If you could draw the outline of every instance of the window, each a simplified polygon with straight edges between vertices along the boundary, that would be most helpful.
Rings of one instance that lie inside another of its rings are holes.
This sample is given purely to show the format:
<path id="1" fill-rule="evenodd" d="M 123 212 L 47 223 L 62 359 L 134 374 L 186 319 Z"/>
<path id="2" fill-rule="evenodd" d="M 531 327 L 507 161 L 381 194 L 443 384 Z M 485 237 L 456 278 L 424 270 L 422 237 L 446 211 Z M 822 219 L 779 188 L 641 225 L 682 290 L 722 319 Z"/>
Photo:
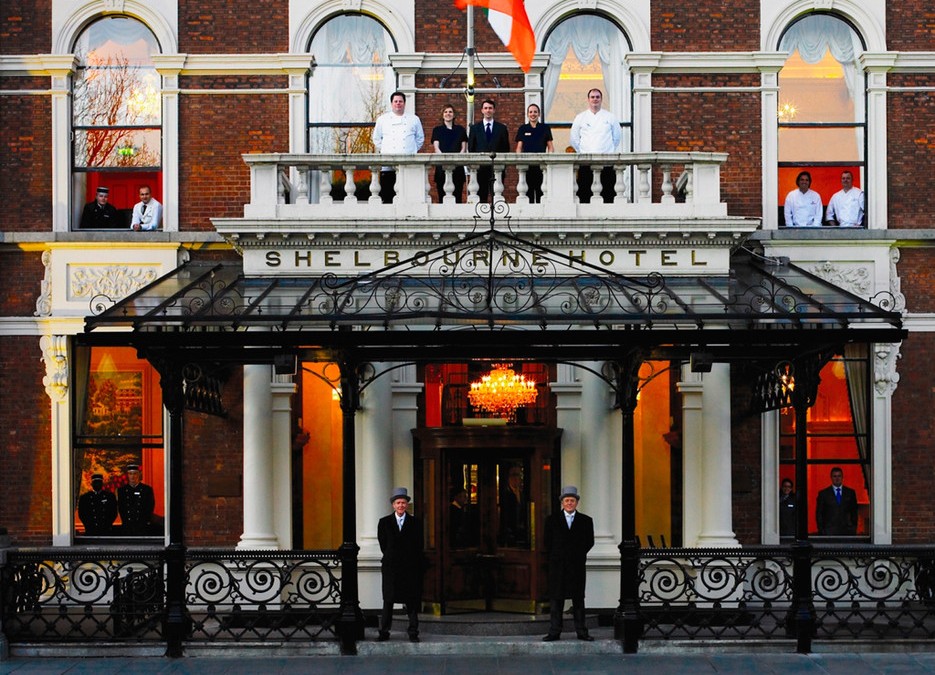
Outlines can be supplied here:
<path id="1" fill-rule="evenodd" d="M 162 400 L 158 374 L 149 363 L 137 358 L 135 348 L 77 348 L 75 362 L 75 421 L 73 467 L 74 493 L 78 498 L 74 524 L 77 536 L 162 536 L 164 532 L 165 502 L 165 483 Z M 107 491 L 115 498 L 129 481 L 127 466 L 139 466 L 141 482 L 152 489 L 153 511 L 141 514 L 133 523 L 124 522 L 125 509 L 102 517 L 109 507 L 107 503 L 90 505 L 92 516 L 88 516 L 85 495 L 92 491 Z M 100 473 L 101 486 L 92 485 L 92 479 Z"/>
<path id="2" fill-rule="evenodd" d="M 390 93 L 396 88 L 395 75 L 387 56 L 396 50 L 390 34 L 375 19 L 362 15 L 346 14 L 330 19 L 318 29 L 312 38 L 309 49 L 317 61 L 308 81 L 308 145 L 310 153 L 366 153 L 375 151 L 370 137 L 375 120 L 388 106 Z"/>
<path id="3" fill-rule="evenodd" d="M 630 78 L 624 63 L 624 56 L 629 50 L 627 38 L 616 24 L 601 16 L 592 14 L 578 14 L 558 24 L 547 37 L 544 49 L 552 55 L 544 76 L 544 100 L 545 120 L 552 127 L 556 151 L 562 152 L 569 147 L 570 128 L 575 116 L 587 107 L 587 92 L 593 88 L 602 89 L 604 96 L 604 107 L 614 113 L 624 128 L 621 151 L 628 152 L 632 149 Z"/>
<path id="4" fill-rule="evenodd" d="M 79 64 L 73 87 L 73 130 L 72 153 L 74 205 L 73 222 L 82 229 L 98 229 L 105 227 L 128 230 L 133 207 L 137 203 L 140 186 L 150 186 L 153 199 L 162 202 L 162 145 L 161 80 L 152 63 L 152 55 L 160 52 L 158 42 L 148 28 L 137 20 L 125 17 L 104 18 L 88 26 L 78 37 L 74 49 Z M 117 216 L 91 220 L 82 218 L 84 205 L 94 202 L 100 186 L 108 189 L 107 202 L 116 209 Z"/>
<path id="5" fill-rule="evenodd" d="M 809 496 L 809 533 L 819 533 L 815 509 L 819 492 L 830 485 L 830 474 L 833 468 L 841 468 L 844 476 L 843 484 L 856 492 L 857 510 L 856 536 L 870 536 L 871 437 L 869 425 L 870 415 L 870 392 L 869 364 L 866 345 L 848 345 L 843 356 L 838 356 L 825 365 L 820 374 L 821 379 L 815 404 L 808 410 L 807 431 L 807 453 Z M 785 408 L 780 415 L 780 480 L 795 480 L 795 416 L 792 408 Z"/>
<path id="6" fill-rule="evenodd" d="M 790 54 L 779 76 L 778 142 L 779 166 L 778 202 L 780 209 L 780 226 L 786 225 L 782 210 L 787 195 L 796 188 L 796 176 L 805 169 L 812 175 L 811 189 L 818 193 L 825 208 L 834 193 L 841 189 L 841 178 L 844 171 L 851 171 L 854 186 L 861 189 L 864 185 L 866 148 L 865 78 L 858 59 L 864 48 L 860 36 L 848 23 L 830 14 L 810 14 L 790 26 L 780 40 L 779 50 Z"/>

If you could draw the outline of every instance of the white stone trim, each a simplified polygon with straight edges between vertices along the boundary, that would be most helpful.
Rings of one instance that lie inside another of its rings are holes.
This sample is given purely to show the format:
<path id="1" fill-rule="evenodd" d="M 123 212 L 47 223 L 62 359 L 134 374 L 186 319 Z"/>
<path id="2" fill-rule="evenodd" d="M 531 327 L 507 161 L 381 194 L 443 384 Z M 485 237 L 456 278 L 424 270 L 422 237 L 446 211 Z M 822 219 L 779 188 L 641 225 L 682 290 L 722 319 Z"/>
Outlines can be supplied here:
<path id="1" fill-rule="evenodd" d="M 774 0 L 760 0 L 760 20 L 761 50 L 768 51 L 775 50 L 783 33 L 790 23 L 801 15 L 817 10 L 826 11 L 833 10 L 836 14 L 849 20 L 863 37 L 868 51 L 886 51 L 886 0 L 794 0 L 790 2 L 778 2 Z"/>
<path id="2" fill-rule="evenodd" d="M 388 31 L 395 42 L 397 53 L 415 52 L 414 24 L 415 26 L 414 1 L 398 2 L 375 0 L 327 0 L 317 3 L 310 3 L 305 0 L 289 0 L 289 37 L 290 53 L 308 53 L 311 38 L 315 31 L 327 20 L 338 15 L 350 13 L 369 15 L 383 25 Z"/>
<path id="3" fill-rule="evenodd" d="M 122 0 L 118 2 L 97 0 L 83 2 L 74 0 L 52 0 L 52 44 L 54 53 L 63 54 L 71 52 L 76 37 L 88 24 L 97 19 L 110 15 L 118 14 L 135 18 L 146 24 L 156 37 L 162 53 L 176 53 L 178 49 L 178 3 L 172 0 Z"/>
<path id="4" fill-rule="evenodd" d="M 618 0 L 578 0 L 574 5 L 574 10 L 601 14 L 619 26 L 628 37 L 631 52 L 649 52 L 651 48 L 650 20 L 651 12 L 649 0 L 633 0 L 626 2 Z M 549 32 L 561 21 L 571 17 L 569 3 L 561 0 L 553 0 L 549 2 L 530 2 L 526 4 L 527 15 L 537 37 L 537 47 L 542 48 Z"/>

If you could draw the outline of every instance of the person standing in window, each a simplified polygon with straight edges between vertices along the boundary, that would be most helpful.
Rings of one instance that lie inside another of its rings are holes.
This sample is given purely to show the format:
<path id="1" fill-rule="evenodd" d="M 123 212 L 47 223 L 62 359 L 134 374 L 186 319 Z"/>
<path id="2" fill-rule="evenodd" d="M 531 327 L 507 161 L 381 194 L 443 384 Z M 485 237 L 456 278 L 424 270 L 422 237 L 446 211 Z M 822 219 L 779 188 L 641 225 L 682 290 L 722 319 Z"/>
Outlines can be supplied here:
<path id="1" fill-rule="evenodd" d="M 466 129 L 462 126 L 454 123 L 455 117 L 455 110 L 453 105 L 447 103 L 442 110 L 442 124 L 433 128 L 431 140 L 435 153 L 466 153 L 468 143 Z M 454 188 L 453 195 L 456 203 L 463 203 L 463 190 L 466 179 L 463 165 L 453 167 L 452 178 Z M 445 168 L 437 165 L 434 175 L 434 181 L 437 191 L 439 204 L 443 202 L 445 195 Z"/>
<path id="2" fill-rule="evenodd" d="M 423 527 L 421 521 L 407 512 L 410 499 L 406 487 L 397 487 L 389 500 L 394 512 L 378 520 L 378 540 L 383 556 L 381 564 L 383 604 L 378 641 L 389 640 L 393 617 L 393 607 L 395 603 L 404 603 L 408 617 L 408 634 L 410 642 L 420 642 L 418 613 L 421 604 L 423 577 Z"/>
<path id="3" fill-rule="evenodd" d="M 470 126 L 468 145 L 468 152 L 478 152 L 490 154 L 501 153 L 508 153 L 510 149 L 509 133 L 507 127 L 494 119 L 497 104 L 491 99 L 485 99 L 481 106 L 482 120 Z M 492 192 L 493 170 L 489 164 L 484 164 L 477 169 L 478 195 L 480 202 L 488 202 Z"/>
<path id="4" fill-rule="evenodd" d="M 621 136 L 619 122 L 613 114 L 602 108 L 602 93 L 600 89 L 594 88 L 588 92 L 588 108 L 576 116 L 571 128 L 570 137 L 571 145 L 578 154 L 609 154 L 618 152 Z M 593 169 L 589 166 L 579 166 L 577 179 L 579 203 L 589 203 L 592 196 Z M 605 203 L 612 203 L 615 196 L 616 173 L 612 166 L 606 166 L 601 169 L 602 198 Z"/>
<path id="5" fill-rule="evenodd" d="M 860 227 L 864 224 L 865 206 L 865 199 L 863 191 L 853 185 L 853 173 L 846 170 L 841 175 L 842 189 L 833 195 L 829 203 L 826 216 L 827 223 L 832 226 L 847 227 Z"/>
<path id="6" fill-rule="evenodd" d="M 812 179 L 809 171 L 801 171 L 796 178 L 797 189 L 790 191 L 785 199 L 784 208 L 785 227 L 820 227 L 822 223 L 823 210 L 821 197 L 818 193 L 810 189 Z"/>
<path id="7" fill-rule="evenodd" d="M 162 219 L 162 205 L 152 197 L 151 188 L 146 185 L 142 185 L 139 190 L 140 201 L 134 206 L 131 219 L 131 229 L 137 231 L 150 231 L 159 229 Z"/>
<path id="8" fill-rule="evenodd" d="M 399 91 L 395 91 L 390 96 L 391 110 L 378 117 L 373 130 L 372 140 L 378 152 L 382 154 L 416 154 L 424 143 L 424 133 L 421 121 L 417 116 L 406 113 L 406 95 Z M 380 175 L 380 194 L 382 202 L 386 204 L 392 203 L 395 195 L 396 171 L 393 167 L 383 166 Z"/>
<path id="9" fill-rule="evenodd" d="M 85 205 L 82 214 L 79 225 L 80 229 L 111 229 L 121 227 L 119 213 L 115 207 L 108 202 L 109 196 L 109 188 L 100 185 L 96 190 L 95 200 Z"/>
<path id="10" fill-rule="evenodd" d="M 104 482 L 104 474 L 96 473 L 91 476 L 91 489 L 80 496 L 78 504 L 78 512 L 79 518 L 84 526 L 86 535 L 93 536 L 107 535 L 111 533 L 111 528 L 118 514 L 117 499 L 112 492 L 103 488 Z"/>
<path id="11" fill-rule="evenodd" d="M 539 153 L 554 152 L 553 139 L 551 129 L 548 124 L 540 123 L 540 107 L 534 103 L 528 106 L 527 113 L 528 123 L 521 125 L 516 133 L 516 152 Z M 528 166 L 526 176 L 527 192 L 530 203 L 540 203 L 542 195 L 543 174 L 541 167 L 537 165 Z"/>
<path id="12" fill-rule="evenodd" d="M 796 522 L 796 497 L 793 487 L 793 482 L 787 478 L 782 480 L 781 485 L 779 499 L 779 532 L 781 537 L 786 537 L 795 536 Z"/>
<path id="13" fill-rule="evenodd" d="M 817 496 L 816 511 L 816 519 L 819 534 L 828 536 L 855 535 L 857 524 L 857 503 L 856 492 L 852 489 L 843 485 L 843 470 L 839 467 L 833 467 L 830 473 L 831 485 L 819 492 Z"/>
<path id="14" fill-rule="evenodd" d="M 124 533 L 133 536 L 145 535 L 149 533 L 155 505 L 154 491 L 151 487 L 141 482 L 141 471 L 139 465 L 131 464 L 126 467 L 128 484 L 119 487 L 117 492 L 118 506 Z"/>
<path id="15" fill-rule="evenodd" d="M 566 598 L 571 598 L 574 626 L 579 640 L 594 641 L 587 630 L 584 601 L 586 581 L 586 564 L 587 554 L 594 545 L 594 534 L 593 519 L 577 510 L 580 497 L 576 486 L 565 486 L 559 498 L 563 509 L 549 516 L 545 524 L 545 543 L 549 564 L 550 628 L 543 641 L 550 642 L 560 639 L 563 622 L 562 616 Z"/>

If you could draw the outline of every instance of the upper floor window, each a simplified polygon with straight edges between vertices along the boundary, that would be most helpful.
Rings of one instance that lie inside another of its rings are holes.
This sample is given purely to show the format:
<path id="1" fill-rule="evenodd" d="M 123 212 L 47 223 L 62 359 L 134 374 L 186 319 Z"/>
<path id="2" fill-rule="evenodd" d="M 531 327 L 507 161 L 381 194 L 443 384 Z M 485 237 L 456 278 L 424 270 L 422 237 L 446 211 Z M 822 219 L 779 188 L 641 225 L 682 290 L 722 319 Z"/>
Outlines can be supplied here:
<path id="1" fill-rule="evenodd" d="M 390 93 L 396 89 L 395 75 L 388 58 L 389 54 L 395 52 L 395 45 L 388 31 L 376 20 L 368 16 L 357 14 L 346 14 L 334 17 L 322 25 L 313 35 L 309 49 L 317 61 L 309 78 L 308 93 L 308 146 L 311 153 L 366 153 L 375 151 L 371 138 L 374 121 L 387 107 Z"/>
<path id="2" fill-rule="evenodd" d="M 846 190 L 847 200 L 837 197 L 835 223 L 841 226 L 864 226 L 865 201 L 860 193 L 864 186 L 867 127 L 866 123 L 864 74 L 858 59 L 864 48 L 859 35 L 848 23 L 830 14 L 810 14 L 791 25 L 781 38 L 779 50 L 790 54 L 779 76 L 778 143 L 779 170 L 778 201 L 780 209 L 780 224 L 787 227 L 820 226 L 827 222 L 827 210 L 833 196 L 841 190 Z M 797 179 L 804 170 L 810 174 L 810 186 L 802 191 Z M 850 173 L 852 188 L 843 182 Z M 807 205 L 805 201 L 817 202 L 820 196 L 820 210 L 817 204 Z M 840 212 L 848 211 L 846 221 Z"/>
<path id="3" fill-rule="evenodd" d="M 571 125 L 576 115 L 588 107 L 588 91 L 594 87 L 603 91 L 603 107 L 615 115 L 623 127 L 621 151 L 628 153 L 632 148 L 631 82 L 623 57 L 630 51 L 626 35 L 611 21 L 596 14 L 577 14 L 559 23 L 550 33 L 545 41 L 544 50 L 552 55 L 544 76 L 544 101 L 545 119 L 552 128 L 556 151 L 561 152 L 570 146 L 569 136 Z"/>
<path id="4" fill-rule="evenodd" d="M 103 18 L 91 24 L 80 34 L 74 47 L 79 66 L 74 80 L 72 152 L 74 208 L 73 220 L 80 229 L 129 229 L 133 220 L 144 221 L 139 229 L 157 229 L 161 228 L 162 128 L 161 82 L 151 57 L 161 50 L 152 32 L 142 22 L 126 17 Z M 134 207 L 144 202 L 148 205 L 140 215 Z M 140 197 L 147 192 L 148 200 Z"/>

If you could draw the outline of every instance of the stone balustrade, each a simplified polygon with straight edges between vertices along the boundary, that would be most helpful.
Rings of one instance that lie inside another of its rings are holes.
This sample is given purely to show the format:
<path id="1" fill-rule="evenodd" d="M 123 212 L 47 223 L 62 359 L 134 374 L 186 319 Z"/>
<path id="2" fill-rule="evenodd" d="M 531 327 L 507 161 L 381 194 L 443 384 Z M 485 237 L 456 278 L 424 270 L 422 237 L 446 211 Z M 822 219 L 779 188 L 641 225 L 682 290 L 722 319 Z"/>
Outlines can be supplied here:
<path id="1" fill-rule="evenodd" d="M 727 219 L 727 208 L 720 198 L 720 166 L 728 159 L 725 153 L 650 152 L 603 155 L 505 153 L 492 157 L 482 153 L 395 155 L 363 154 L 251 154 L 243 156 L 251 174 L 251 196 L 244 208 L 244 219 L 270 221 L 416 220 L 437 221 L 463 220 L 479 213 L 477 171 L 480 166 L 492 166 L 495 178 L 494 201 L 508 203 L 511 218 L 544 221 L 608 221 L 641 223 Z M 390 205 L 380 202 L 379 174 L 385 167 L 396 171 L 396 197 Z M 541 203 L 530 203 L 526 178 L 529 166 L 540 166 L 544 175 Z M 577 171 L 581 166 L 593 166 L 592 199 L 585 204 L 577 197 Z M 465 203 L 457 204 L 452 193 L 452 172 L 460 165 L 468 171 Z M 602 167 L 612 167 L 616 177 L 613 200 L 607 204 L 600 198 Z M 445 195 L 433 202 L 435 167 L 442 167 L 446 174 Z"/>

